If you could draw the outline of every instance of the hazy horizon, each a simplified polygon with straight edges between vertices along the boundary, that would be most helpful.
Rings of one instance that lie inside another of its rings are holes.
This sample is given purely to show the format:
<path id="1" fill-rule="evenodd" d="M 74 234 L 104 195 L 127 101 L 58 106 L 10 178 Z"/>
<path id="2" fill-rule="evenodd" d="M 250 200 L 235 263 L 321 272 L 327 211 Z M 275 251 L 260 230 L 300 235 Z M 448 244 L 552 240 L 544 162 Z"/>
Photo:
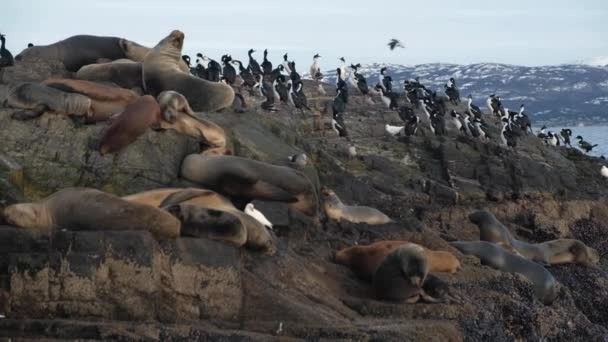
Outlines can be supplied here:
<path id="1" fill-rule="evenodd" d="M 3 5 L 4 16 L 0 31 L 7 35 L 7 47 L 15 56 L 30 42 L 39 45 L 46 45 L 76 34 L 90 34 L 123 37 L 151 47 L 175 28 L 187 34 L 183 53 L 193 56 L 199 51 L 217 60 L 227 53 L 246 61 L 248 48 L 256 48 L 255 58 L 261 62 L 263 49 L 268 47 L 270 60 L 276 65 L 286 51 L 302 73 L 307 70 L 315 53 L 322 54 L 322 69 L 332 68 L 339 63 L 338 58 L 344 56 L 348 63 L 388 63 L 410 65 L 433 63 L 470 64 L 475 63 L 498 63 L 531 66 L 568 64 L 601 56 L 608 56 L 608 21 L 608 2 L 596 0 L 579 1 L 574 9 L 571 2 L 542 0 L 531 3 L 519 0 L 497 6 L 481 0 L 467 1 L 434 1 L 425 5 L 420 3 L 405 4 L 398 1 L 378 1 L 373 7 L 362 1 L 339 1 L 328 3 L 317 1 L 298 1 L 288 4 L 275 0 L 258 3 L 235 0 L 228 4 L 217 2 L 207 4 L 191 0 L 179 2 L 153 1 L 81 1 L 77 3 L 61 0 L 50 3 L 38 0 L 23 0 Z M 390 51 L 386 45 L 392 37 L 405 42 L 406 48 Z"/>

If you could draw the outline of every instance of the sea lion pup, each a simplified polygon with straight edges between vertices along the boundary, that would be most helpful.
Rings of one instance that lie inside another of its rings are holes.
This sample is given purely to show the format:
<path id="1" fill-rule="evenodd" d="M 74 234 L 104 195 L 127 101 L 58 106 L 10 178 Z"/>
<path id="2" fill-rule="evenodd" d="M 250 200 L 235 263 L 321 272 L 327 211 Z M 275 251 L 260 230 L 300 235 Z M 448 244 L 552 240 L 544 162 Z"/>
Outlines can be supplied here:
<path id="1" fill-rule="evenodd" d="M 198 222 L 196 218 L 199 216 L 194 208 L 203 208 L 212 209 L 235 216 L 239 221 L 244 229 L 244 233 L 240 230 L 228 230 L 216 239 L 227 240 L 234 245 L 234 241 L 241 241 L 243 233 L 245 237 L 241 244 L 249 248 L 262 251 L 271 256 L 276 251 L 274 239 L 264 225 L 253 217 L 235 208 L 229 200 L 214 192 L 209 190 L 190 188 L 175 192 L 167 196 L 159 205 L 162 209 L 172 207 L 175 213 L 177 209 L 173 206 L 179 205 L 183 205 L 178 209 L 182 211 L 179 217 L 188 219 L 188 225 L 193 229 L 198 223 L 197 231 L 202 232 L 205 228 L 206 221 L 202 221 Z M 211 233 L 216 234 L 220 233 L 214 227 Z M 194 209 L 194 213 L 189 212 Z M 207 218 L 204 214 L 202 217 Z"/>
<path id="2" fill-rule="evenodd" d="M 75 72 L 79 70 L 82 66 L 95 63 L 101 59 L 114 60 L 124 58 L 142 62 L 149 49 L 126 39 L 115 37 L 107 37 L 87 35 L 76 35 L 52 44 L 29 47 L 16 56 L 15 61 L 22 61 L 34 58 L 39 58 L 47 60 L 57 60 L 62 62 L 68 71 Z"/>
<path id="3" fill-rule="evenodd" d="M 149 230 L 157 239 L 168 238 L 177 238 L 180 234 L 180 221 L 163 210 L 146 205 L 126 201 L 117 196 L 94 189 L 86 188 L 65 188 L 37 202 L 11 205 L 4 209 L 4 215 L 8 223 L 26 229 L 45 231 L 56 229 L 83 230 Z"/>
<path id="4" fill-rule="evenodd" d="M 145 133 L 149 127 L 159 127 L 161 119 L 160 108 L 154 97 L 146 95 L 135 100 L 126 107 L 111 124 L 105 132 L 102 138 L 99 151 L 102 156 L 109 153 L 114 153 L 136 141 L 138 137 Z"/>
<path id="5" fill-rule="evenodd" d="M 512 253 L 498 245 L 490 242 L 482 241 L 474 241 L 468 242 L 462 241 L 450 242 L 450 244 L 464 254 L 473 255 L 479 258 L 482 264 L 487 265 L 491 267 L 505 272 L 518 273 L 524 276 L 532 282 L 534 290 L 537 296 L 543 303 L 548 305 L 552 303 L 557 296 L 559 288 L 556 279 L 543 266 Z"/>
<path id="6" fill-rule="evenodd" d="M 49 79 L 42 82 L 45 85 L 63 91 L 71 93 L 78 93 L 87 96 L 92 100 L 91 107 L 92 115 L 86 120 L 90 122 L 106 121 L 111 115 L 121 111 L 131 102 L 140 96 L 131 90 L 105 84 L 83 80 L 65 79 Z"/>
<path id="7" fill-rule="evenodd" d="M 88 97 L 80 94 L 68 93 L 41 84 L 28 82 L 19 84 L 11 88 L 3 105 L 14 108 L 23 109 L 12 114 L 11 118 L 19 120 L 26 120 L 35 118 L 48 111 L 53 112 L 58 114 L 88 117 L 92 115 L 91 106 L 92 100 Z"/>
<path id="8" fill-rule="evenodd" d="M 587 265 L 596 264 L 599 260 L 599 255 L 596 250 L 587 246 L 582 241 L 571 239 L 559 239 L 536 244 L 531 244 L 514 238 L 506 227 L 491 213 L 487 211 L 477 211 L 468 216 L 470 220 L 479 227 L 480 233 L 480 240 L 492 242 L 497 244 L 514 253 L 522 256 L 530 260 L 547 265 L 551 265 L 567 263 L 579 263 Z"/>
<path id="9" fill-rule="evenodd" d="M 380 241 L 367 245 L 358 245 L 342 249 L 335 254 L 335 262 L 347 266 L 353 270 L 357 276 L 364 278 L 371 278 L 386 256 L 401 246 L 418 245 L 407 241 L 395 241 Z M 453 254 L 443 251 L 434 251 L 420 246 L 428 263 L 429 272 L 442 272 L 455 273 L 461 266 L 459 261 Z"/>
<path id="10" fill-rule="evenodd" d="M 110 63 L 99 63 L 86 65 L 80 68 L 76 74 L 76 79 L 100 82 L 110 82 L 115 84 L 120 87 L 128 89 L 139 88 L 143 88 L 142 79 L 142 63 L 137 62 L 133 62 L 129 60 L 118 60 L 123 62 L 114 61 Z"/>
<path id="11" fill-rule="evenodd" d="M 422 299 L 432 303 L 438 301 L 424 292 L 423 285 L 429 272 L 428 264 L 421 246 L 413 244 L 400 246 L 386 256 L 374 274 L 373 279 L 373 286 L 375 294 L 378 299 L 409 303 L 414 303 Z"/>
<path id="12" fill-rule="evenodd" d="M 164 90 L 173 90 L 185 95 L 192 109 L 198 112 L 203 111 L 208 112 L 230 107 L 235 96 L 232 87 L 226 84 L 207 81 L 192 75 L 180 69 L 179 64 L 183 61 L 181 57 L 185 33 L 175 30 L 162 40 L 145 56 L 143 64 L 143 78 L 144 92 L 156 96 Z"/>
<path id="13" fill-rule="evenodd" d="M 287 167 L 279 166 L 235 156 L 221 156 L 190 154 L 183 160 L 181 168 L 181 176 L 188 180 L 196 183 L 230 197 L 233 202 L 238 203 L 237 208 L 242 210 L 246 204 L 255 199 L 270 201 L 286 202 L 292 208 L 308 216 L 315 216 L 317 212 L 317 198 L 311 182 L 301 171 Z"/>
<path id="14" fill-rule="evenodd" d="M 363 206 L 352 206 L 344 205 L 335 193 L 335 192 L 324 186 L 321 189 L 321 193 L 323 200 L 323 206 L 326 214 L 329 219 L 340 222 L 342 220 L 354 223 L 365 223 L 371 225 L 385 224 L 393 221 L 386 215 L 374 208 Z"/>

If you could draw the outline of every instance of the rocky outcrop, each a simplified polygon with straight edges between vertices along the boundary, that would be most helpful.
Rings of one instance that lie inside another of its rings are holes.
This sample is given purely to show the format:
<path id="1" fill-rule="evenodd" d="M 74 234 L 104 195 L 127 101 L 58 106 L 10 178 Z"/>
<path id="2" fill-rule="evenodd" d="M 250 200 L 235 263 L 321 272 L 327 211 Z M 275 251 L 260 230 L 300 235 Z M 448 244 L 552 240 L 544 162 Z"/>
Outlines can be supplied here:
<path id="1" fill-rule="evenodd" d="M 446 241 L 479 239 L 477 228 L 466 217 L 475 208 L 487 208 L 503 221 L 518 239 L 535 242 L 561 237 L 578 238 L 605 255 L 608 249 L 605 232 L 608 227 L 608 187 L 599 173 L 600 161 L 570 149 L 547 147 L 533 137 L 523 137 L 515 150 L 499 146 L 496 122 L 489 118 L 493 138 L 488 143 L 455 135 L 436 137 L 423 127 L 419 135 L 408 139 L 386 136 L 383 124 L 399 124 L 397 115 L 367 104 L 358 96 L 352 96 L 346 119 L 350 140 L 339 138 L 330 130 L 316 130 L 327 123 L 326 103 L 332 99 L 309 90 L 307 95 L 314 112 L 305 116 L 285 108 L 274 114 L 264 113 L 255 107 L 259 100 L 246 96 L 252 109 L 243 115 L 229 112 L 205 115 L 225 129 L 234 154 L 284 165 L 288 155 L 305 151 L 312 161 L 304 171 L 314 184 L 331 186 L 345 202 L 379 208 L 396 222 L 378 226 L 316 222 L 291 211 L 283 204 L 258 202 L 254 203 L 274 224 L 278 251 L 273 257 L 203 239 L 181 238 L 174 241 L 156 241 L 146 232 L 57 232 L 44 236 L 2 225 L 0 231 L 0 309 L 7 319 L 0 319 L 0 337 L 67 339 L 234 340 L 446 340 L 600 340 L 608 336 L 608 317 L 605 310 L 608 291 L 608 261 L 603 258 L 596 269 L 575 265 L 556 266 L 549 269 L 563 287 L 552 306 L 542 305 L 535 296 L 530 282 L 521 276 L 503 273 L 481 265 L 478 259 L 458 253 Z M 183 156 L 198 150 L 198 143 L 174 133 L 149 131 L 117 155 L 100 156 L 94 147 L 106 124 L 84 126 L 68 118 L 48 114 L 29 122 L 10 120 L 11 109 L 0 110 L 0 197 L 6 202 L 37 199 L 69 185 L 95 187 L 121 195 L 157 187 L 185 185 L 177 173 Z M 376 301 L 369 283 L 355 277 L 348 269 L 332 262 L 334 251 L 356 243 L 365 244 L 384 239 L 407 239 L 433 249 L 455 252 L 464 268 L 454 275 L 436 275 L 448 285 L 457 302 L 406 305 Z M 357 156 L 352 157 L 346 152 L 350 144 L 356 146 Z"/>

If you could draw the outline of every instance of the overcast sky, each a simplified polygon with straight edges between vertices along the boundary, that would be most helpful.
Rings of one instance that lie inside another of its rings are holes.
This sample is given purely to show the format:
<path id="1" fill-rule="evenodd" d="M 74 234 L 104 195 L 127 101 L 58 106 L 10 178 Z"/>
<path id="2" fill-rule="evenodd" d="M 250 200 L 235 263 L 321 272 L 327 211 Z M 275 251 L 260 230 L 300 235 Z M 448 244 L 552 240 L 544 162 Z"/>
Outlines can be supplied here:
<path id="1" fill-rule="evenodd" d="M 460 63 L 491 62 L 527 65 L 543 65 L 567 63 L 598 56 L 608 56 L 608 0 L 515 0 L 503 1 L 477 0 L 377 1 L 291 0 L 249 1 L 243 0 L 221 1 L 190 0 L 186 1 L 130 0 L 2 0 L 0 32 L 7 35 L 7 47 L 16 55 L 30 42 L 39 45 L 48 44 L 76 34 L 88 34 L 124 37 L 152 47 L 173 29 L 181 29 L 186 35 L 184 53 L 194 55 L 199 51 L 217 60 L 226 52 L 246 61 L 246 51 L 252 47 L 259 51 L 255 57 L 261 61 L 263 48 L 268 48 L 271 60 L 276 63 L 286 51 L 299 65 L 300 71 L 307 70 L 313 55 L 318 52 L 326 69 L 338 63 L 337 58 L 344 56 L 347 62 L 417 64 L 436 62 Z M 407 48 L 390 51 L 385 45 L 391 37 L 402 40 Z"/>

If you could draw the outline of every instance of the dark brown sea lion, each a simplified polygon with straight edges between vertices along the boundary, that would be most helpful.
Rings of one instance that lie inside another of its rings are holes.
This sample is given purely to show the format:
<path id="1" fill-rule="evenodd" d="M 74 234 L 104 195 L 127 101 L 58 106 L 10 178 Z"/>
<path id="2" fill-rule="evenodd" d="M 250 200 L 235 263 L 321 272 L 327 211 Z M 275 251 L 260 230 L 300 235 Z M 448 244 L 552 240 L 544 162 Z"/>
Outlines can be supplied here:
<path id="1" fill-rule="evenodd" d="M 79 69 L 76 75 L 76 79 L 100 82 L 110 82 L 127 89 L 143 88 L 142 77 L 142 63 L 138 62 L 119 62 L 115 61 L 110 63 L 99 63 L 86 65 Z"/>
<path id="2" fill-rule="evenodd" d="M 160 108 L 153 96 L 145 95 L 128 104 L 125 109 L 121 112 L 104 133 L 101 142 L 99 151 L 103 155 L 110 153 L 114 153 L 127 146 L 135 141 L 150 128 L 159 127 L 161 119 Z"/>
<path id="3" fill-rule="evenodd" d="M 12 114 L 11 117 L 18 120 L 28 120 L 39 116 L 46 112 L 53 112 L 58 114 L 78 116 L 88 118 L 92 116 L 92 111 L 91 107 L 92 101 L 89 97 L 80 94 L 64 92 L 38 83 L 33 83 L 26 82 L 17 85 L 11 88 L 3 105 L 14 108 L 23 109 Z"/>
<path id="4" fill-rule="evenodd" d="M 186 157 L 182 163 L 181 170 L 181 176 L 191 181 L 230 197 L 234 201 L 239 202 L 238 208 L 242 209 L 253 199 L 286 202 L 292 208 L 310 216 L 315 216 L 317 212 L 317 198 L 311 182 L 302 172 L 288 167 L 277 166 L 262 162 L 235 156 L 207 156 L 192 154 Z"/>

